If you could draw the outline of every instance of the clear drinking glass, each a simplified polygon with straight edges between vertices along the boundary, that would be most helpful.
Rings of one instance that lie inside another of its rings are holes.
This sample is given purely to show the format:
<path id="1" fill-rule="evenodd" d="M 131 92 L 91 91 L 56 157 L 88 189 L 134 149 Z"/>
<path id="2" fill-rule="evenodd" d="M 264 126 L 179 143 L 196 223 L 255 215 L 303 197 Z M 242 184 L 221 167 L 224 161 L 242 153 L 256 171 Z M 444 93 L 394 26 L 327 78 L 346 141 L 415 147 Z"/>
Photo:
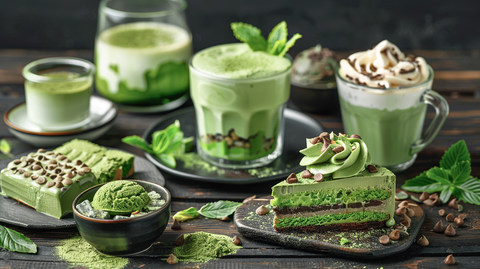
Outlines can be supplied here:
<path id="1" fill-rule="evenodd" d="M 66 130 L 78 128 L 86 124 L 90 121 L 89 117 L 90 113 L 90 97 L 92 93 L 93 76 L 95 72 L 95 68 L 93 64 L 88 61 L 81 59 L 69 57 L 55 57 L 37 60 L 25 66 L 22 73 L 25 79 L 25 90 L 27 114 L 29 120 L 43 129 L 49 131 Z"/>
<path id="2" fill-rule="evenodd" d="M 190 61 L 190 90 L 196 113 L 197 127 L 197 152 L 207 161 L 221 167 L 238 168 L 245 168 L 260 167 L 272 162 L 282 153 L 283 147 L 284 123 L 284 109 L 290 93 L 290 84 L 291 59 L 287 60 L 290 64 L 285 70 L 270 75 L 250 78 L 229 78 L 197 68 L 193 63 L 198 54 L 215 54 L 215 51 L 233 51 L 244 48 L 245 44 L 226 44 L 209 48 L 194 55 Z"/>
<path id="3" fill-rule="evenodd" d="M 173 109 L 181 105 L 188 99 L 189 81 L 188 60 L 192 54 L 192 37 L 183 12 L 187 5 L 184 0 L 102 0 L 99 7 L 99 17 L 95 48 L 95 63 L 97 67 L 96 82 L 96 88 L 101 95 L 119 104 L 122 109 L 141 112 L 155 112 Z"/>
<path id="4" fill-rule="evenodd" d="M 448 104 L 444 98 L 432 90 L 432 86 L 434 75 L 433 69 L 429 65 L 429 78 L 424 82 L 417 85 L 395 89 L 380 89 L 355 84 L 343 78 L 338 68 L 336 78 L 344 128 L 348 134 L 359 134 L 367 144 L 374 163 L 385 167 L 394 172 L 400 172 L 411 166 L 415 160 L 418 153 L 433 141 L 448 115 L 449 111 Z M 427 105 L 435 107 L 436 114 L 432 122 L 426 131 L 422 134 Z"/>

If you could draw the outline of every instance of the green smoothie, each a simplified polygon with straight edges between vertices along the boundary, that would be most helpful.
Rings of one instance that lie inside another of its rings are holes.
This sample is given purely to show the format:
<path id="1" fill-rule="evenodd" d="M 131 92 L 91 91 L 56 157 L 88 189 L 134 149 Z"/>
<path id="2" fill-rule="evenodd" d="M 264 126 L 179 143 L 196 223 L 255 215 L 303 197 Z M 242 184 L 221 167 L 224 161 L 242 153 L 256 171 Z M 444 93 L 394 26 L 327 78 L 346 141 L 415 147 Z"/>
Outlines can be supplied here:
<path id="1" fill-rule="evenodd" d="M 53 72 L 40 75 L 51 79 L 44 82 L 35 82 L 26 80 L 25 85 L 27 113 L 30 120 L 34 123 L 44 128 L 59 126 L 66 126 L 86 120 L 89 116 L 90 97 L 92 92 L 92 79 L 89 77 L 81 79 L 78 73 L 64 71 L 60 72 Z"/>
<path id="2" fill-rule="evenodd" d="M 136 22 L 115 26 L 104 31 L 97 37 L 95 49 L 95 62 L 98 70 L 96 77 L 96 87 L 100 94 L 115 102 L 130 105 L 153 105 L 166 104 L 183 96 L 188 92 L 189 84 L 189 78 L 187 62 L 192 53 L 191 36 L 187 30 L 171 24 L 152 22 Z"/>
<path id="3" fill-rule="evenodd" d="M 426 103 L 420 103 L 407 109 L 398 109 L 392 110 L 371 108 L 353 105 L 340 97 L 340 102 L 342 109 L 342 117 L 345 130 L 348 134 L 359 134 L 368 145 L 372 158 L 372 162 L 382 166 L 390 167 L 410 161 L 414 156 L 410 153 L 410 149 L 414 142 L 420 139 L 422 129 L 426 111 Z"/>
<path id="4" fill-rule="evenodd" d="M 229 161 L 250 161 L 281 153 L 283 130 L 283 111 L 290 92 L 290 73 L 291 61 L 285 58 L 271 55 L 264 52 L 254 52 L 245 44 L 227 44 L 209 48 L 199 52 L 192 59 L 190 68 L 191 94 L 196 110 L 198 136 L 197 145 L 200 153 L 207 157 Z"/>

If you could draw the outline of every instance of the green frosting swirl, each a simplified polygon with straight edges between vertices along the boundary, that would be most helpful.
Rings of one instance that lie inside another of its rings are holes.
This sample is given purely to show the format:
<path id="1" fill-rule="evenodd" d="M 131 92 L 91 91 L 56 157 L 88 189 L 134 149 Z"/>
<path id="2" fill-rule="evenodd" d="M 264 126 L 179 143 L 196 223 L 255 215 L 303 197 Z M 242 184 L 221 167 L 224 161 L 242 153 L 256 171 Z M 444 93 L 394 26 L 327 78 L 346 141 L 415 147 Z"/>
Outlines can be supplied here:
<path id="1" fill-rule="evenodd" d="M 365 143 L 360 138 L 351 138 L 344 136 L 336 136 L 333 132 L 329 135 L 332 142 L 324 152 L 322 153 L 323 142 L 319 142 L 315 144 L 311 144 L 310 139 L 306 139 L 307 147 L 299 152 L 305 155 L 300 162 L 300 166 L 305 166 L 312 174 L 321 173 L 325 176 L 329 177 L 330 175 L 333 179 L 340 178 L 345 178 L 354 176 L 365 170 L 366 166 L 371 163 L 371 156 Z M 343 146 L 344 150 L 338 153 L 334 153 L 333 148 Z"/>

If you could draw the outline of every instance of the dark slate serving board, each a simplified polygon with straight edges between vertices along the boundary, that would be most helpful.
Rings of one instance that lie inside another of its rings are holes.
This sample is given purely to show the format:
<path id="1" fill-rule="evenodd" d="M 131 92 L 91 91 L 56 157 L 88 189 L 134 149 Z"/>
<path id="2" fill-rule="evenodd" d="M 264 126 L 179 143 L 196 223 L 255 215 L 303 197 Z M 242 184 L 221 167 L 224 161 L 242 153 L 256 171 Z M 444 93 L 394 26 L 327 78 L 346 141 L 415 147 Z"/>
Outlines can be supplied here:
<path id="1" fill-rule="evenodd" d="M 25 205 L 13 199 L 0 195 L 0 221 L 3 222 L 27 228 L 52 229 L 56 229 L 72 227 L 76 226 L 73 216 L 62 219 L 57 219 L 36 211 L 32 208 Z M 147 160 L 145 158 L 135 155 L 134 165 L 135 169 L 135 173 L 129 178 L 144 180 L 154 182 L 163 186 L 165 185 L 165 179 L 155 166 Z M 5 168 L 11 160 L 25 156 L 30 152 L 27 152 L 6 160 L 0 161 L 0 169 Z"/>
<path id="2" fill-rule="evenodd" d="M 236 210 L 234 220 L 238 230 L 243 236 L 258 240 L 285 246 L 309 251 L 324 252 L 328 252 L 339 256 L 368 259 L 373 259 L 382 258 L 402 252 L 409 248 L 415 240 L 422 224 L 426 218 L 422 208 L 418 206 L 412 207 L 416 214 L 412 219 L 411 226 L 408 230 L 408 235 L 404 234 L 396 241 L 391 241 L 392 243 L 385 245 L 379 244 L 379 237 L 386 234 L 387 236 L 394 228 L 371 229 L 364 231 L 347 231 L 343 232 L 339 231 L 320 233 L 290 233 L 284 234 L 276 232 L 273 228 L 273 222 L 274 214 L 272 210 L 267 215 L 259 215 L 254 212 L 259 206 L 264 205 L 270 208 L 269 199 L 256 199 L 244 204 Z M 347 239 L 351 242 L 342 246 L 339 241 L 343 238 Z M 401 217 L 395 216 L 397 224 Z"/>

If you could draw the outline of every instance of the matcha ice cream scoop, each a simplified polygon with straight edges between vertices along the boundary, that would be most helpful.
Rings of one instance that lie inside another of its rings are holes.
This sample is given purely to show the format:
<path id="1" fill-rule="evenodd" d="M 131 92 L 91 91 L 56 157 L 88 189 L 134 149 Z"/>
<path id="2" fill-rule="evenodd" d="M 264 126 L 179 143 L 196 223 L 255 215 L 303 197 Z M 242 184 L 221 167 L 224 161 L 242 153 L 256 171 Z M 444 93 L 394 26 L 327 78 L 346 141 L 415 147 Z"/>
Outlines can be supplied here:
<path id="1" fill-rule="evenodd" d="M 107 211 L 111 214 L 117 215 L 120 214 L 125 214 L 133 212 L 137 210 L 141 211 L 150 201 L 150 198 L 143 187 L 135 182 L 124 180 L 117 180 L 106 184 L 97 191 L 91 204 L 94 209 Z"/>

